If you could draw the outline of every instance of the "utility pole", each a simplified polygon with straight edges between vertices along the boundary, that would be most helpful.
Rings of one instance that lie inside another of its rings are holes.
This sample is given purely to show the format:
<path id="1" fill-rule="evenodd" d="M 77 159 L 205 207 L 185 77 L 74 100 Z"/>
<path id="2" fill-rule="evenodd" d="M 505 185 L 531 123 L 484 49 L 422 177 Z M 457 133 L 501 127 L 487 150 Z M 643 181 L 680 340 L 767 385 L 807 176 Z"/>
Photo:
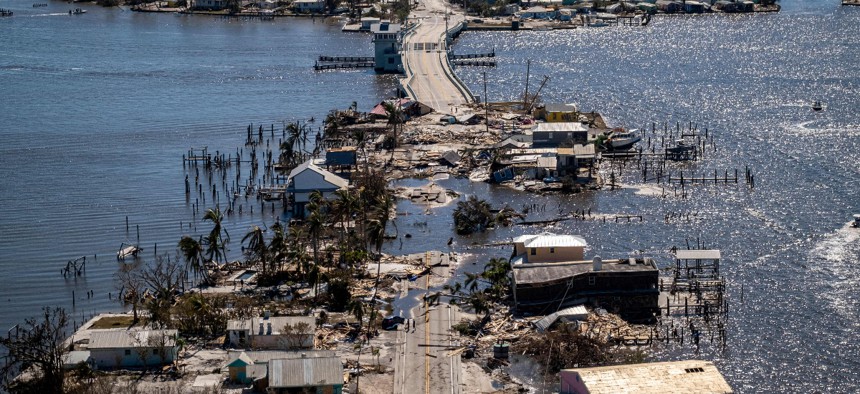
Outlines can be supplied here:
<path id="1" fill-rule="evenodd" d="M 529 84 L 530 64 L 530 60 L 527 60 L 527 71 L 526 76 L 525 93 L 523 99 L 524 108 L 529 99 L 528 92 L 529 88 Z"/>
<path id="2" fill-rule="evenodd" d="M 483 74 L 483 98 L 485 109 L 485 118 L 486 132 L 489 133 L 489 122 L 488 111 L 489 107 L 488 103 L 487 94 L 486 71 L 484 71 Z"/>

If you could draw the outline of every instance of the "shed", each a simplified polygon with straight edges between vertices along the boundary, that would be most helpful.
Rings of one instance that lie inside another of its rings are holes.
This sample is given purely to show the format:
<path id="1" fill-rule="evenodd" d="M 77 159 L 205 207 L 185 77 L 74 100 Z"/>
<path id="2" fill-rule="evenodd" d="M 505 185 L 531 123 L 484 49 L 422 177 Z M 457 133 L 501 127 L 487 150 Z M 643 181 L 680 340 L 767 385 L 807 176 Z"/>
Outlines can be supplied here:
<path id="1" fill-rule="evenodd" d="M 244 384 L 248 383 L 252 380 L 248 375 L 248 366 L 254 365 L 254 361 L 244 352 L 241 352 L 238 356 L 229 361 L 227 365 L 229 377 L 231 381 Z"/>
<path id="2" fill-rule="evenodd" d="M 563 143 L 577 143 L 582 144 L 587 142 L 588 138 L 588 129 L 580 122 L 557 122 L 553 123 L 538 123 L 532 132 L 533 144 L 531 145 L 535 148 L 557 147 Z"/>
<path id="3" fill-rule="evenodd" d="M 583 321 L 587 319 L 588 315 L 588 311 L 584 305 L 578 305 L 568 308 L 562 309 L 544 317 L 534 323 L 538 332 L 544 332 L 556 322 L 560 319 L 566 321 Z"/>
<path id="4" fill-rule="evenodd" d="M 268 393 L 290 393 L 299 390 L 304 391 L 308 390 L 325 393 L 340 394 L 344 385 L 343 365 L 339 357 L 334 356 L 328 357 L 308 357 L 304 354 L 299 357 L 287 359 L 274 359 L 269 362 L 268 375 L 269 384 Z"/>

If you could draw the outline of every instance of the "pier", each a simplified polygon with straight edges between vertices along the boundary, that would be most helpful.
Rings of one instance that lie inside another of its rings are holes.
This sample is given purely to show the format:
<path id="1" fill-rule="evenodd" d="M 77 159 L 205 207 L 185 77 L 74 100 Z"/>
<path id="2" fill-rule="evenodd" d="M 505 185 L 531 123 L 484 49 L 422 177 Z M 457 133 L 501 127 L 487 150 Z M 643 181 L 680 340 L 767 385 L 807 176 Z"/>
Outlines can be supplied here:
<path id="1" fill-rule="evenodd" d="M 13 11 L 5 9 L 0 9 L 0 17 L 4 17 L 11 16 L 14 14 Z"/>

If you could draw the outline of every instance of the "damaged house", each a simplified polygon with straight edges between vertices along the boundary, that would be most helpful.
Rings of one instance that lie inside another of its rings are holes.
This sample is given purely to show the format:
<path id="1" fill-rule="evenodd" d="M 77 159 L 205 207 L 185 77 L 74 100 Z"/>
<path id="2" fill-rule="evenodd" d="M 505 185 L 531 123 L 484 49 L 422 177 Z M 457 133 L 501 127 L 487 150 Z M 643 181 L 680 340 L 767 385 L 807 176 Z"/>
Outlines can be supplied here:
<path id="1" fill-rule="evenodd" d="M 584 239 L 578 236 L 543 233 L 536 235 L 523 235 L 512 240 L 515 246 L 512 258 L 513 291 L 516 308 L 519 313 L 547 314 L 565 307 L 587 303 L 605 308 L 631 321 L 649 321 L 658 312 L 658 270 L 653 260 L 648 258 L 637 258 L 604 260 L 597 256 L 590 260 L 584 260 L 584 249 L 587 245 Z"/>

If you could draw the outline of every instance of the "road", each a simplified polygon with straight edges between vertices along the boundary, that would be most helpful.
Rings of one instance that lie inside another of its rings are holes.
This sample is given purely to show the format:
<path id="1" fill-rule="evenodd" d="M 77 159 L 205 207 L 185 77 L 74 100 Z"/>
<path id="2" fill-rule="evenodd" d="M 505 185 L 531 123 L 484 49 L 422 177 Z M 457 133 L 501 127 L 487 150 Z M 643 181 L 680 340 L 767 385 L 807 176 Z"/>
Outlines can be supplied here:
<path id="1" fill-rule="evenodd" d="M 458 347 L 459 342 L 450 327 L 460 320 L 458 308 L 444 303 L 427 308 L 423 302 L 410 310 L 410 315 L 414 320 L 415 328 L 401 329 L 398 333 L 395 365 L 394 392 L 414 394 L 445 393 L 460 394 L 460 354 L 449 356 L 449 351 Z M 430 274 L 419 280 L 423 289 L 427 290 Z M 446 267 L 436 267 L 440 274 L 445 275 Z"/>
<path id="2" fill-rule="evenodd" d="M 447 61 L 445 33 L 448 26 L 454 26 L 466 18 L 462 13 L 450 11 L 447 3 L 442 0 L 422 0 L 420 4 L 409 17 L 421 21 L 415 31 L 404 38 L 402 57 L 406 78 L 405 83 L 410 96 L 442 113 L 453 113 L 452 107 L 468 103 L 471 99 L 461 90 L 466 88 L 453 81 L 453 71 Z"/>

